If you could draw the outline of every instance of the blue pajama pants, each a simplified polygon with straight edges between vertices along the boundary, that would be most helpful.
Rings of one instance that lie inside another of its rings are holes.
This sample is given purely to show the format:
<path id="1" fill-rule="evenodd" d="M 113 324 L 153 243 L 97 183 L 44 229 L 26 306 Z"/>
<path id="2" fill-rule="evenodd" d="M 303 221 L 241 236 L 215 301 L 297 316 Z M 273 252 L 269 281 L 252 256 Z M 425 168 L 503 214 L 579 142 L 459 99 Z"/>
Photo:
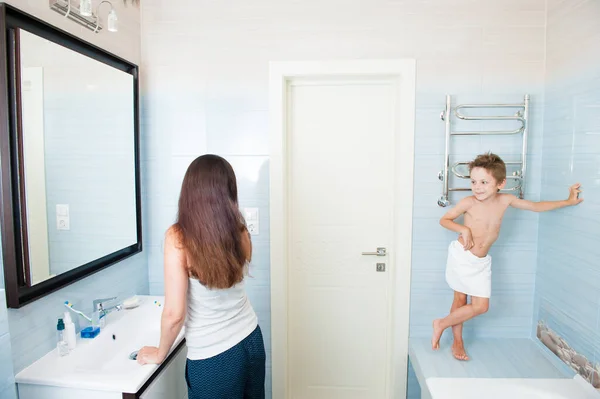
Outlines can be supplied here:
<path id="1" fill-rule="evenodd" d="M 199 360 L 187 360 L 186 367 L 186 380 L 188 387 L 188 399 L 265 399 L 265 366 L 266 358 L 263 337 L 259 326 L 251 334 L 238 344 L 225 352 L 211 358 Z"/>

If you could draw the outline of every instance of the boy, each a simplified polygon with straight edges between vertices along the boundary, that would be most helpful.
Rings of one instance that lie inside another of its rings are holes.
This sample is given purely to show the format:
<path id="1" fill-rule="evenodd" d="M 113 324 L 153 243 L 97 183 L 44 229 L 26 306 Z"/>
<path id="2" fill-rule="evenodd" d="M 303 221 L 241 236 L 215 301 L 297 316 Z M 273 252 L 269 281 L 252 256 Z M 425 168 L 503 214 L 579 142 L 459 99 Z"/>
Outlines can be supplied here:
<path id="1" fill-rule="evenodd" d="M 469 164 L 472 195 L 459 201 L 456 206 L 445 214 L 440 221 L 442 226 L 459 234 L 458 240 L 450 243 L 446 271 L 446 280 L 454 292 L 454 299 L 450 313 L 446 318 L 433 320 L 432 350 L 439 350 L 439 341 L 444 330 L 452 326 L 454 338 L 452 353 L 457 360 L 468 360 L 462 339 L 462 323 L 488 311 L 491 288 L 491 257 L 488 252 L 498 237 L 503 216 L 509 206 L 516 208 L 537 212 L 544 212 L 581 203 L 584 199 L 579 199 L 580 183 L 570 187 L 570 193 L 567 200 L 534 202 L 520 199 L 513 195 L 498 193 L 506 185 L 506 165 L 500 157 L 491 153 L 480 155 Z M 454 220 L 464 213 L 464 225 L 457 224 Z M 471 303 L 467 305 L 467 295 L 471 295 Z"/>

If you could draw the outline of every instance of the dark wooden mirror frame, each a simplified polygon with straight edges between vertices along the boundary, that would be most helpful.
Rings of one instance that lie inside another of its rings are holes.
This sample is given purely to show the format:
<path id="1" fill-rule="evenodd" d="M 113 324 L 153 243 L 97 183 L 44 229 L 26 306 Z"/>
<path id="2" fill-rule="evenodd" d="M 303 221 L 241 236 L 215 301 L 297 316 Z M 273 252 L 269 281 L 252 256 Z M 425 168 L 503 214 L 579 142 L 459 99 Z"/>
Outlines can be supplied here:
<path id="1" fill-rule="evenodd" d="M 6 4 L 0 4 L 0 211 L 3 263 L 7 304 L 9 308 L 18 308 L 142 251 L 141 193 L 140 186 L 139 130 L 139 92 L 138 67 L 131 63 L 84 41 L 43 21 Z M 134 107 L 134 148 L 137 242 L 134 244 L 39 283 L 31 286 L 29 274 L 26 213 L 24 200 L 25 186 L 23 178 L 21 114 L 20 110 L 19 59 L 19 38 L 18 33 L 20 28 L 129 74 L 133 75 Z"/>

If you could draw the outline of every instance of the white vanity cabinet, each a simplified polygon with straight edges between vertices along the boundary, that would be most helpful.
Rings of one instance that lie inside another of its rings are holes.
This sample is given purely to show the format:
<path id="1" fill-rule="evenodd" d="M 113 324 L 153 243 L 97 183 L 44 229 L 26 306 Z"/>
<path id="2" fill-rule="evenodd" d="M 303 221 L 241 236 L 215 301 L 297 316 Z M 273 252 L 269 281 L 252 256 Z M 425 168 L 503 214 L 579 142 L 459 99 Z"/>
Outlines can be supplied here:
<path id="1" fill-rule="evenodd" d="M 153 375 L 153 379 L 148 381 L 148 386 L 138 397 L 134 394 L 130 395 L 123 395 L 123 399 L 162 399 L 166 398 L 181 399 L 187 399 L 188 392 L 185 377 L 187 349 L 184 347 L 174 356 L 164 370 L 158 372 Z"/>
<path id="2" fill-rule="evenodd" d="M 20 399 L 79 399 L 83 398 L 91 399 L 187 399 L 187 385 L 185 379 L 185 370 L 187 349 L 183 340 L 177 349 L 173 351 L 168 359 L 158 368 L 153 373 L 139 390 L 133 393 L 129 392 L 119 392 L 94 389 L 86 389 L 74 387 L 65 387 L 46 385 L 19 383 L 17 385 Z"/>

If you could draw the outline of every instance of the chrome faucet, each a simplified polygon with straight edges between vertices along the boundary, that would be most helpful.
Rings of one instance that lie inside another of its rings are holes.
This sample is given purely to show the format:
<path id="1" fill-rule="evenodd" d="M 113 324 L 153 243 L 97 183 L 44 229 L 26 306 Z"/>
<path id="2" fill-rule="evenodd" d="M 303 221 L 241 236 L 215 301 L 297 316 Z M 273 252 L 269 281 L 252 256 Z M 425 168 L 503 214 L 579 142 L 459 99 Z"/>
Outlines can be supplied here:
<path id="1" fill-rule="evenodd" d="M 93 300 L 93 310 L 99 312 L 99 319 L 101 319 L 105 316 L 111 312 L 115 310 L 119 311 L 122 309 L 122 305 L 119 303 L 109 307 L 105 307 L 105 303 L 113 301 L 118 297 L 110 297 L 112 298 L 97 299 Z"/>

